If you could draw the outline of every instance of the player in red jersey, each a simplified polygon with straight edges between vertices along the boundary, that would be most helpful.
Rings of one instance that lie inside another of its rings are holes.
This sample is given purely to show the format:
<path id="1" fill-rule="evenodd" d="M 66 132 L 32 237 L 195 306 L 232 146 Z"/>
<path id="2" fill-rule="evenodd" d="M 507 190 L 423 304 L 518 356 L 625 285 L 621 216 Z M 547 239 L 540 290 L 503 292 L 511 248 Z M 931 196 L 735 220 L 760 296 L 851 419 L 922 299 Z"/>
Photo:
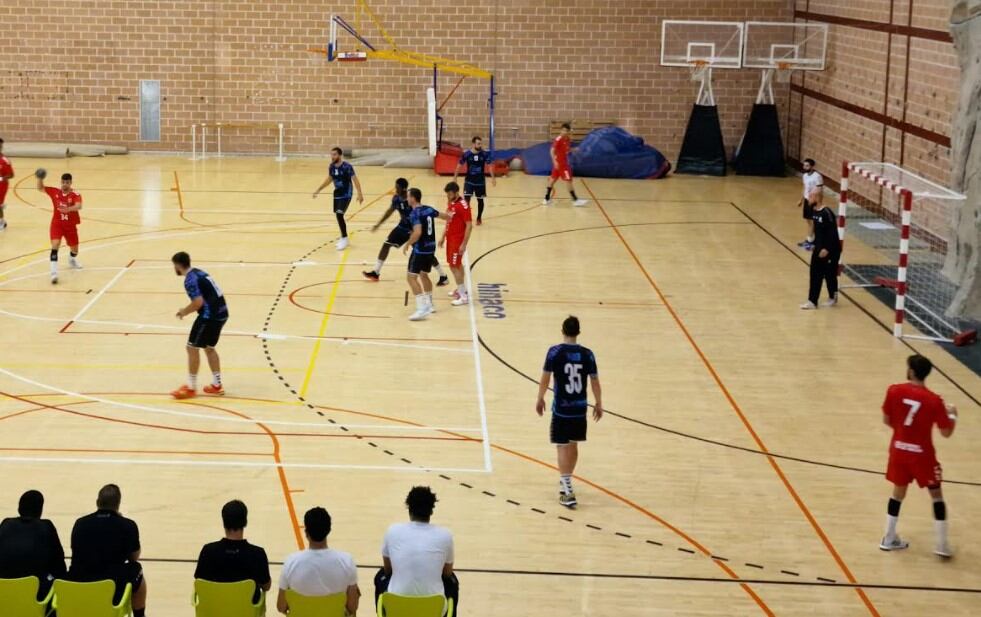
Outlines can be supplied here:
<path id="1" fill-rule="evenodd" d="M 915 480 L 921 488 L 926 487 L 932 497 L 935 522 L 936 542 L 934 554 L 947 559 L 952 554 L 948 544 L 946 510 L 941 487 L 942 477 L 941 467 L 936 457 L 932 439 L 932 430 L 935 423 L 943 437 L 950 437 L 956 425 L 957 409 L 952 405 L 945 404 L 940 396 L 927 389 L 924 382 L 933 367 L 930 360 L 920 355 L 912 355 L 907 360 L 907 383 L 889 386 L 883 406 L 883 422 L 893 429 L 886 479 L 894 484 L 893 494 L 888 503 L 886 531 L 879 548 L 888 551 L 905 549 L 910 545 L 897 535 L 896 528 L 901 505 L 911 481 Z"/>
<path id="2" fill-rule="evenodd" d="M 588 200 L 578 198 L 573 188 L 572 179 L 573 181 L 572 169 L 568 159 L 571 148 L 571 125 L 563 122 L 560 135 L 553 140 L 551 148 L 551 155 L 553 167 L 550 179 L 548 183 L 545 198 L 542 203 L 546 206 L 550 204 L 555 182 L 560 178 L 566 182 L 575 206 L 583 206 L 587 204 Z"/>
<path id="3" fill-rule="evenodd" d="M 14 171 L 8 158 L 3 155 L 3 148 L 4 140 L 0 137 L 0 232 L 5 231 L 7 224 L 4 215 L 5 203 L 5 199 L 9 186 L 9 180 L 14 177 Z"/>
<path id="4" fill-rule="evenodd" d="M 46 174 L 45 170 L 39 169 L 35 172 L 38 190 L 47 194 L 52 201 L 53 211 L 49 232 L 51 243 L 50 263 L 51 283 L 56 285 L 58 281 L 58 252 L 63 238 L 70 248 L 69 264 L 74 269 L 80 269 L 82 265 L 78 261 L 79 243 L 77 227 L 81 222 L 79 212 L 82 208 L 82 196 L 72 189 L 73 176 L 69 173 L 61 174 L 61 188 L 45 187 L 44 180 Z"/>
<path id="5" fill-rule="evenodd" d="M 446 246 L 447 261 L 458 288 L 449 294 L 454 298 L 451 305 L 460 306 L 469 304 L 469 295 L 466 285 L 463 263 L 463 256 L 466 250 L 473 228 L 471 211 L 468 203 L 460 194 L 460 186 L 455 182 L 450 182 L 444 188 L 447 198 L 447 213 L 452 217 L 444 228 L 443 234 L 439 242 L 440 247 Z"/>

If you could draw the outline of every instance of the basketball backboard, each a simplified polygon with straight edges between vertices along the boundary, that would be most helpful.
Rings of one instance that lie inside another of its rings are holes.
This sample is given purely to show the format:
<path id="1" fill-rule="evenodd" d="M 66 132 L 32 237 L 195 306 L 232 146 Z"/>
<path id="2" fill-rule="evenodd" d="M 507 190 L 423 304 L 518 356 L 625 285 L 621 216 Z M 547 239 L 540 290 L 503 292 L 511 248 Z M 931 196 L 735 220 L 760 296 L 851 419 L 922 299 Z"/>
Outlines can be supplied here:
<path id="1" fill-rule="evenodd" d="M 827 50 L 828 24 L 821 24 L 797 22 L 745 22 L 743 66 L 747 68 L 824 71 Z"/>
<path id="2" fill-rule="evenodd" d="M 665 66 L 689 67 L 695 64 L 703 63 L 711 68 L 739 69 L 742 65 L 743 35 L 743 22 L 701 21 L 663 20 L 662 25 L 661 54 L 660 63 Z"/>

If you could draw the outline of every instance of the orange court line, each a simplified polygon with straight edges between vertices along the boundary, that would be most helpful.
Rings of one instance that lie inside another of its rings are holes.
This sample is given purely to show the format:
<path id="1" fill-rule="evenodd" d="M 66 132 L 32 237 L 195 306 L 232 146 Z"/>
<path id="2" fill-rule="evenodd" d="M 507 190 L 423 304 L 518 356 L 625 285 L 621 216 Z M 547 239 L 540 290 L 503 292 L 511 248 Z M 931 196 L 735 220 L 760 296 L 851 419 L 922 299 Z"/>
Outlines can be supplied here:
<path id="1" fill-rule="evenodd" d="M 728 402 L 756 444 L 759 450 L 764 453 L 771 466 L 801 511 L 851 584 L 858 584 L 856 579 L 821 526 L 813 515 L 791 483 L 776 460 L 771 456 L 767 447 L 719 375 L 665 295 L 644 266 L 635 252 L 586 182 L 581 182 L 592 197 L 599 210 L 634 262 L 656 293 Z M 854 587 L 855 590 L 871 614 L 876 617 L 881 616 L 862 587 Z"/>
<path id="2" fill-rule="evenodd" d="M 131 454 L 162 454 L 236 456 L 269 456 L 269 453 L 261 452 L 206 451 L 149 450 L 145 449 L 119 449 L 51 448 L 29 447 L 0 447 L 0 451 L 23 452 L 60 452 L 83 453 L 97 453 L 104 454 L 108 453 Z"/>
<path id="3" fill-rule="evenodd" d="M 686 533 L 640 505 L 597 483 L 577 475 L 576 478 L 660 524 L 686 541 L 704 555 L 711 557 L 712 553 L 708 549 Z M 318 409 L 343 412 L 363 416 L 389 420 L 398 424 L 413 426 L 426 426 L 421 423 L 383 415 L 324 406 L 315 404 Z M 529 455 L 492 443 L 491 447 L 497 450 L 552 470 L 558 470 L 555 466 Z M 740 583 L 740 587 L 752 598 L 768 617 L 775 615 L 766 604 L 747 583 Z M 31 396 L 58 396 L 58 393 L 44 393 L 32 395 L 16 395 L 0 392 L 1 394 L 17 400 L 39 404 L 24 397 Z M 732 579 L 739 580 L 739 576 L 726 564 L 715 559 L 711 560 Z M 225 395 L 227 399 L 236 400 L 277 403 L 282 401 L 249 397 L 237 397 Z M 480 440 L 449 431 L 441 430 L 439 432 L 452 436 L 458 439 L 481 444 Z M 90 416 L 72 410 L 62 409 L 56 406 L 44 405 L 47 408 L 80 415 Z M 148 393 L 94 393 L 104 395 L 144 395 Z M 106 420 L 135 424 L 135 422 L 105 418 Z M 168 427 L 157 427 L 197 432 L 191 429 Z M 302 537 L 298 534 L 298 545 L 302 550 Z M 217 409 L 239 415 L 225 408 L 213 407 Z M 295 511 L 291 509 L 291 520 L 296 520 Z M 214 407 L 198 403 L 191 403 L 197 406 Z M 292 509 L 292 500 L 288 499 L 288 506 Z M 285 483 L 285 474 L 281 474 L 281 480 Z"/>

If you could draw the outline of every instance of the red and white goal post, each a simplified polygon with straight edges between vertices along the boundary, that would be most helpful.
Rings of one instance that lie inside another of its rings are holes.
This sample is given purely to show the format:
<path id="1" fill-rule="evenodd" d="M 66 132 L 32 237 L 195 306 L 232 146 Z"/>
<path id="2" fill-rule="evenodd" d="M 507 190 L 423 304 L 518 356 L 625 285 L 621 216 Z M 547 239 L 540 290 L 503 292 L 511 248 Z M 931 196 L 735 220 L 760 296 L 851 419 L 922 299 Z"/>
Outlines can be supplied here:
<path id="1" fill-rule="evenodd" d="M 948 243 L 954 236 L 953 229 L 955 209 L 965 200 L 965 196 L 892 164 L 879 162 L 846 162 L 842 164 L 838 217 L 839 237 L 845 247 L 846 224 L 850 239 L 848 261 L 842 260 L 842 268 L 858 285 L 843 285 L 869 288 L 885 300 L 884 292 L 894 294 L 895 317 L 893 336 L 965 345 L 977 340 L 976 324 L 945 313 L 958 288 L 944 274 Z M 921 334 L 907 332 L 912 324 Z"/>

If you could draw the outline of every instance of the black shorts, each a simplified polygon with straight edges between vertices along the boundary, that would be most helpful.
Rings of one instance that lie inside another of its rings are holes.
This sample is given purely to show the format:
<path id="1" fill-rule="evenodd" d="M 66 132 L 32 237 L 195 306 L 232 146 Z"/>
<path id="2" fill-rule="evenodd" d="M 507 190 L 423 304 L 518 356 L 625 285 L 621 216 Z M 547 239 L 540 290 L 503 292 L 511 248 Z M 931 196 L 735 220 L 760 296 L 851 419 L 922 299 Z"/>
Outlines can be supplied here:
<path id="1" fill-rule="evenodd" d="M 195 320 L 192 326 L 187 345 L 193 347 L 200 348 L 215 347 L 218 343 L 222 329 L 225 324 L 225 320 L 220 320 L 204 319 L 199 315 Z"/>
<path id="2" fill-rule="evenodd" d="M 558 417 L 553 414 L 550 426 L 550 440 L 552 444 L 561 445 L 566 445 L 572 442 L 585 442 L 587 437 L 587 420 L 585 416 L 578 418 L 572 418 Z"/>
<path id="3" fill-rule="evenodd" d="M 333 206 L 335 214 L 345 214 L 351 202 L 351 197 L 349 196 L 344 198 L 334 198 L 334 206 Z"/>
<path id="4" fill-rule="evenodd" d="M 385 243 L 397 248 L 400 247 L 407 242 L 411 235 L 411 230 L 400 226 L 393 229 L 388 236 Z"/>
<path id="5" fill-rule="evenodd" d="M 803 218 L 808 220 L 812 220 L 814 211 L 813 204 L 809 202 L 806 198 L 802 198 L 802 202 Z"/>
<path id="6" fill-rule="evenodd" d="M 476 182 L 469 180 L 465 180 L 463 193 L 465 197 L 468 196 L 475 196 L 479 198 L 482 198 L 486 196 L 486 181 L 483 180 Z"/>
<path id="7" fill-rule="evenodd" d="M 433 254 L 421 254 L 413 252 L 410 256 L 407 269 L 409 274 L 418 274 L 422 272 L 430 273 L 435 258 Z"/>

